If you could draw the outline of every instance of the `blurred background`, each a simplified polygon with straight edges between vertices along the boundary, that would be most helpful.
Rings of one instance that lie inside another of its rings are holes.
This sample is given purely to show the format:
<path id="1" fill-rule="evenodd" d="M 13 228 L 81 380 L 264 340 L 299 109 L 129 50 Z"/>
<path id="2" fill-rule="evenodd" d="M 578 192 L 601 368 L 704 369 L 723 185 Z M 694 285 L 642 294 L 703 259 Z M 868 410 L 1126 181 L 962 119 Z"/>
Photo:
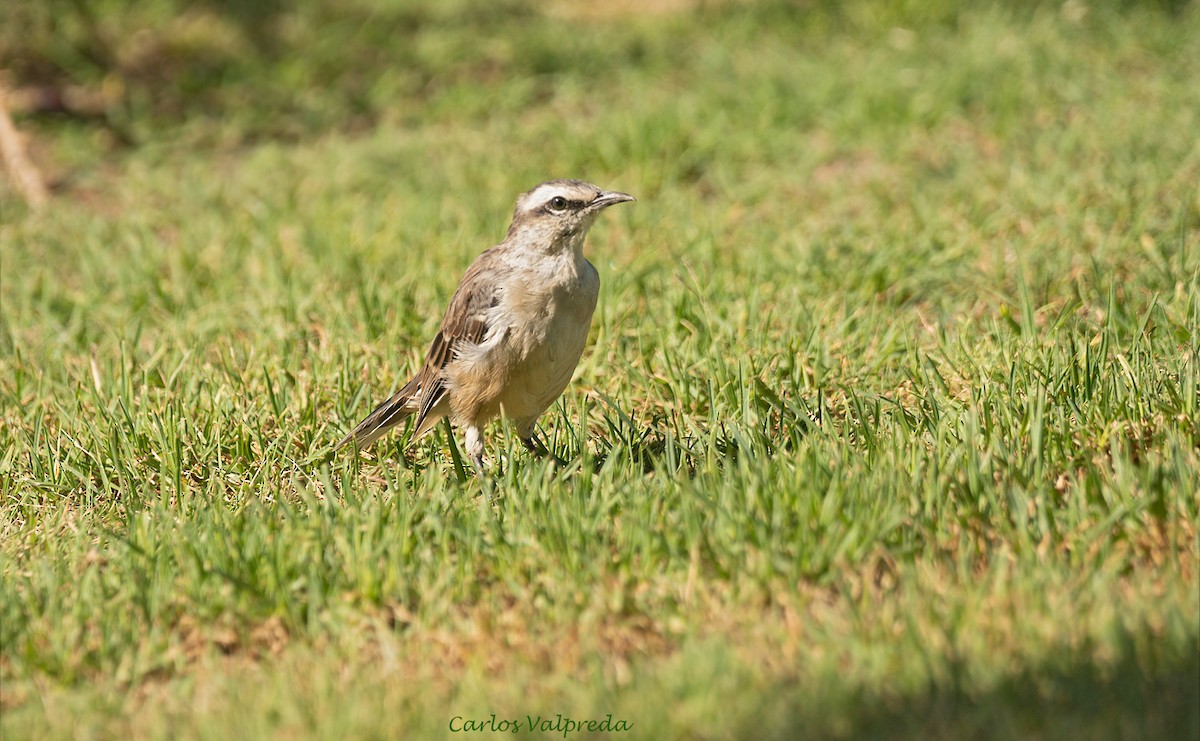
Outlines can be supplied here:
<path id="1" fill-rule="evenodd" d="M 821 0 L 616 0 L 609 2 L 322 0 L 239 2 L 225 0 L 7 0 L 0 9 L 0 73 L 11 113 L 32 138 L 27 147 L 51 188 L 67 189 L 78 169 L 117 160 L 137 147 L 170 146 L 226 151 L 261 142 L 295 142 L 329 134 L 357 135 L 381 128 L 402 131 L 455 123 L 487 132 L 490 160 L 505 167 L 524 157 L 551 154 L 560 163 L 555 172 L 573 172 L 596 156 L 607 164 L 651 153 L 663 179 L 701 180 L 716 138 L 775 133 L 772 124 L 785 124 L 802 134 L 847 137 L 906 123 L 930 128 L 956 114 L 985 113 L 1018 124 L 1032 112 L 1027 104 L 1052 75 L 1025 42 L 979 26 L 981 19 L 1039 18 L 1035 30 L 1061 26 L 1081 33 L 1127 11 L 1194 22 L 1187 1 L 1015 3 L 979 7 L 955 2 L 828 2 Z M 981 35 L 974 57 L 953 59 L 942 37 L 955 34 Z M 1088 91 L 1073 85 L 1053 91 L 1065 104 Z M 542 135 L 511 136 L 510 125 Z M 570 153 L 588 141 L 596 148 L 574 156 Z M 778 151 L 764 140 L 757 150 Z"/>

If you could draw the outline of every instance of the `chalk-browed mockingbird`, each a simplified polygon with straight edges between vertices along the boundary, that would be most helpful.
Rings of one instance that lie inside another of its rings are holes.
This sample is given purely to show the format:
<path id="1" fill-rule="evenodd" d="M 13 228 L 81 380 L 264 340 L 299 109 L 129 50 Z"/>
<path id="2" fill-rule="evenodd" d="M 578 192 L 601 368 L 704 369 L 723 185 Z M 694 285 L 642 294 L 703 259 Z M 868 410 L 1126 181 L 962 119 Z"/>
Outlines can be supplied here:
<path id="1" fill-rule="evenodd" d="M 599 290 L 599 274 L 581 252 L 586 234 L 598 214 L 607 207 L 636 199 L 625 193 L 607 191 L 579 180 L 554 180 L 540 184 L 517 199 L 512 223 L 503 242 L 482 253 L 469 267 L 455 292 L 421 369 L 407 384 L 364 419 L 337 446 L 354 442 L 359 449 L 370 444 L 409 415 L 416 414 L 413 440 L 424 434 L 445 416 L 465 431 L 465 448 L 479 472 L 483 466 L 482 427 L 500 413 L 512 419 L 523 444 L 536 451 L 532 435 L 536 420 L 565 389 L 583 352 Z"/>

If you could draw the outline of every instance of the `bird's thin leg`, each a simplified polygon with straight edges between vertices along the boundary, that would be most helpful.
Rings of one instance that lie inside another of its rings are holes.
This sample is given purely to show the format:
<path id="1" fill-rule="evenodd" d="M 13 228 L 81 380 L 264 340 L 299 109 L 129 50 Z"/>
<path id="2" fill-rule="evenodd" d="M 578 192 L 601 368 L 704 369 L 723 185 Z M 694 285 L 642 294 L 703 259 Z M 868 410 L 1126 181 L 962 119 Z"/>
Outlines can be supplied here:
<path id="1" fill-rule="evenodd" d="M 476 470 L 476 475 L 483 476 L 485 469 L 483 455 L 484 446 L 480 430 L 476 425 L 470 425 L 465 428 L 465 448 L 473 463 Z"/>
<path id="2" fill-rule="evenodd" d="M 525 448 L 533 455 L 538 457 L 542 457 L 548 452 L 546 448 L 539 443 L 531 434 L 529 437 L 522 437 L 521 441 Z"/>
<path id="3" fill-rule="evenodd" d="M 550 457 L 558 467 L 566 466 L 567 462 L 560 458 L 552 451 L 545 446 L 530 432 L 529 437 L 521 437 L 521 441 L 525 448 L 533 455 L 539 458 Z"/>

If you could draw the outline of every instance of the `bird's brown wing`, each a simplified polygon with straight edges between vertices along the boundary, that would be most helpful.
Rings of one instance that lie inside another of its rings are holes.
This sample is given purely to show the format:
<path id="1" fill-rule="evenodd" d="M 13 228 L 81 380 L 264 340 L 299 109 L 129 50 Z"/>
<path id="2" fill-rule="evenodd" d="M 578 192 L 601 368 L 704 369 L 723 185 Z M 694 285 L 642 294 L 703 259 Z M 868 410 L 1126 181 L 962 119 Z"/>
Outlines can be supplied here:
<path id="1" fill-rule="evenodd" d="M 453 297 L 420 371 L 399 391 L 375 409 L 338 443 L 338 448 L 353 441 L 362 449 L 415 411 L 417 415 L 414 437 L 424 432 L 424 426 L 430 414 L 447 394 L 443 371 L 464 346 L 481 343 L 488 333 L 487 312 L 499 301 L 498 288 L 495 280 L 484 280 L 484 276 L 492 275 L 496 256 L 493 249 L 483 253 L 469 267 Z"/>
<path id="2" fill-rule="evenodd" d="M 490 330 L 487 313 L 499 302 L 499 289 L 494 279 L 485 281 L 482 276 L 489 274 L 494 251 L 490 250 L 481 255 L 469 268 L 450 303 L 440 328 L 431 346 L 422 370 L 418 376 L 421 400 L 416 421 L 416 430 L 421 431 L 429 414 L 441 401 L 447 392 L 444 374 L 445 368 L 465 347 L 482 343 Z"/>

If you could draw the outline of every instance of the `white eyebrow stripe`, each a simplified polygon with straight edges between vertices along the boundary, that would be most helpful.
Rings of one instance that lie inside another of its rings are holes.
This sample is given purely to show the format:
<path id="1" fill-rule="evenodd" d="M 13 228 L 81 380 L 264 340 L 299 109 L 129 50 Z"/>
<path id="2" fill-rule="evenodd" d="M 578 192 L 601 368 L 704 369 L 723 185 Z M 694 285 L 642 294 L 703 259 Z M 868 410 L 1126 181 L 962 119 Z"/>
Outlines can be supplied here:
<path id="1" fill-rule="evenodd" d="M 591 200 L 593 193 L 582 193 L 577 189 L 559 186 L 546 186 L 534 191 L 529 198 L 528 210 L 536 210 L 547 206 L 556 197 L 562 197 L 570 203 L 577 204 L 585 204 Z"/>
<path id="2" fill-rule="evenodd" d="M 531 200 L 539 207 L 547 204 L 556 197 L 560 196 L 569 200 L 573 200 L 570 191 L 564 188 L 551 186 L 545 188 L 545 193 L 544 198 L 540 191 L 536 192 Z"/>

